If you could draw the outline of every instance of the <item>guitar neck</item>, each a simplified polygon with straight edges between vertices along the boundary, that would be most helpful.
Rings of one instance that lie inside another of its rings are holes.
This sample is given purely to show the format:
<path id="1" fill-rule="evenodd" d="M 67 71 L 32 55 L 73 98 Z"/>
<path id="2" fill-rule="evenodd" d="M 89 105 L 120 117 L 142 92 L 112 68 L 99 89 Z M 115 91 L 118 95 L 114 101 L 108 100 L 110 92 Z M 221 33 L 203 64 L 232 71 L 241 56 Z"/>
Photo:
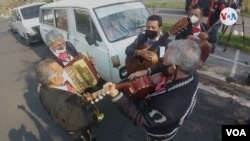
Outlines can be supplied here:
<path id="1" fill-rule="evenodd" d="M 86 100 L 91 102 L 93 105 L 96 101 L 97 102 L 105 96 L 107 92 L 103 89 L 102 89 L 100 90 L 99 90 L 95 92 L 88 95 L 84 96 Z M 127 83 L 115 84 L 115 88 L 118 89 L 128 88 L 131 87 L 131 82 L 125 82 Z"/>
<path id="2" fill-rule="evenodd" d="M 220 23 L 220 20 L 216 21 L 206 32 L 208 34 L 212 31 L 215 26 Z"/>

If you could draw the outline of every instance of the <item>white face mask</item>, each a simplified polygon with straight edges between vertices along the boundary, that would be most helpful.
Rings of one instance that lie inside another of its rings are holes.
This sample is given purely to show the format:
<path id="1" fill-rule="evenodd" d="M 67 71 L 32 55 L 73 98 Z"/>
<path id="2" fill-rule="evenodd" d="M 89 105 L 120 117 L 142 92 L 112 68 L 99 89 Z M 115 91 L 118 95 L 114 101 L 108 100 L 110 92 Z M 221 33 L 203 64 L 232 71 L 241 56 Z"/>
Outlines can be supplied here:
<path id="1" fill-rule="evenodd" d="M 194 15 L 193 14 L 190 18 L 191 23 L 194 24 L 198 22 L 199 20 L 200 19 L 196 16 Z"/>
<path id="2" fill-rule="evenodd" d="M 64 49 L 56 50 L 54 51 L 59 54 L 65 52 L 66 50 L 65 46 Z"/>

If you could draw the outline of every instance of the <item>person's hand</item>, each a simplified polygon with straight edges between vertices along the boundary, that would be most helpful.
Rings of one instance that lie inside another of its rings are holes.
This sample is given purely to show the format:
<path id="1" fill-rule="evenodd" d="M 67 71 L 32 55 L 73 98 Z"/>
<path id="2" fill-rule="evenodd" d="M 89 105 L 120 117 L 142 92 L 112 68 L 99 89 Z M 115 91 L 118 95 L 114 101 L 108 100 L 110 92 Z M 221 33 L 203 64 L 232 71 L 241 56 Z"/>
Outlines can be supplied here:
<path id="1" fill-rule="evenodd" d="M 200 39 L 207 40 L 209 37 L 207 33 L 203 32 L 201 32 L 198 36 Z"/>
<path id="2" fill-rule="evenodd" d="M 128 79 L 132 80 L 136 78 L 140 77 L 144 75 L 147 75 L 148 74 L 148 70 L 140 70 L 142 71 L 138 71 L 134 73 L 133 73 L 130 75 L 129 75 Z"/>
<path id="3" fill-rule="evenodd" d="M 119 91 L 115 88 L 115 84 L 114 84 L 111 82 L 107 82 L 107 83 L 103 85 L 103 88 L 107 93 L 109 95 L 112 97 L 116 97 L 117 96 Z"/>
<path id="4" fill-rule="evenodd" d="M 153 52 L 148 50 L 149 47 L 147 47 L 147 48 L 139 50 L 136 50 L 136 55 L 139 56 L 140 56 L 148 60 L 151 60 L 152 58 L 152 56 Z"/>

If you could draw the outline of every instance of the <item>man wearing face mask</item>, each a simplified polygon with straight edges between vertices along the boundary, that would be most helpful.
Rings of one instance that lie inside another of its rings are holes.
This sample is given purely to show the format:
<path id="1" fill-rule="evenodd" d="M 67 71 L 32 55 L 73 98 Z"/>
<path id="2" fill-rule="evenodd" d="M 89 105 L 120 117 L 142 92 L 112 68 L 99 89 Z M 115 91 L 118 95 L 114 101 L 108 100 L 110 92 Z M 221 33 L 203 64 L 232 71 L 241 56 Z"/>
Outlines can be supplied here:
<path id="1" fill-rule="evenodd" d="M 115 85 L 109 82 L 104 85 L 104 89 L 108 91 L 108 93 L 112 98 L 112 100 L 121 112 L 137 126 L 141 126 L 144 127 L 147 135 L 147 141 L 168 141 L 174 138 L 179 128 L 183 123 L 187 117 L 191 114 L 193 109 L 195 105 L 197 95 L 198 85 L 198 76 L 196 72 L 196 67 L 197 67 L 200 55 L 200 49 L 197 43 L 191 40 L 176 40 L 169 43 L 168 47 L 164 55 L 163 62 L 162 66 L 157 69 L 167 77 L 168 81 L 163 90 L 149 95 L 145 101 L 143 107 L 137 106 L 122 93 L 115 88 Z"/>
<path id="2" fill-rule="evenodd" d="M 94 118 L 93 113 L 89 104 L 83 102 L 81 98 L 72 91 L 69 91 L 64 84 L 63 69 L 55 60 L 50 59 L 46 59 L 41 61 L 36 68 L 36 74 L 39 81 L 41 85 L 41 88 L 39 93 L 39 97 L 42 104 L 53 120 L 66 132 L 76 141 L 93 141 L 90 131 L 90 126 L 96 122 Z"/>
<path id="3" fill-rule="evenodd" d="M 54 60 L 60 65 L 63 67 L 64 67 L 75 57 L 80 54 L 76 51 L 76 50 L 74 46 L 69 42 L 65 42 L 62 33 L 56 30 L 51 30 L 46 34 L 45 41 L 48 47 L 48 53 L 46 57 L 46 58 L 50 58 Z M 105 82 L 101 77 L 98 81 L 97 85 L 95 87 L 89 88 L 86 90 L 91 92 L 99 90 L 100 88 Z M 92 62 L 92 60 L 90 57 L 90 61 Z M 63 76 L 66 77 L 67 75 Z"/>
<path id="4" fill-rule="evenodd" d="M 216 38 L 215 32 L 212 31 L 208 33 L 206 33 L 209 29 L 210 27 L 206 24 L 201 22 L 203 18 L 203 12 L 201 8 L 197 5 L 196 5 L 191 8 L 190 15 L 189 20 L 190 18 L 190 23 L 187 29 L 182 32 L 181 33 L 176 35 L 176 40 L 181 39 L 191 39 L 197 41 L 201 40 L 200 39 L 204 40 L 208 40 L 211 43 L 213 43 L 217 41 L 217 36 Z"/>
<path id="5" fill-rule="evenodd" d="M 152 52 L 147 49 L 149 48 L 138 50 L 139 47 L 143 45 L 147 46 L 151 46 L 157 42 L 162 35 L 162 19 L 160 16 L 156 15 L 152 15 L 148 17 L 146 25 L 146 29 L 144 33 L 139 34 L 135 41 L 126 48 L 125 53 L 128 56 L 140 56 L 146 59 L 151 60 Z M 171 41 L 167 38 L 164 38 L 156 49 L 157 54 L 159 58 L 162 58 L 167 46 L 166 45 Z"/>
<path id="6" fill-rule="evenodd" d="M 65 42 L 64 39 L 63 34 L 56 30 L 52 30 L 47 33 L 45 38 L 45 42 L 49 48 L 47 49 L 49 49 L 47 58 L 51 58 L 58 62 L 62 67 L 66 66 L 74 57 L 78 55 L 78 53 L 74 47 L 70 42 Z"/>

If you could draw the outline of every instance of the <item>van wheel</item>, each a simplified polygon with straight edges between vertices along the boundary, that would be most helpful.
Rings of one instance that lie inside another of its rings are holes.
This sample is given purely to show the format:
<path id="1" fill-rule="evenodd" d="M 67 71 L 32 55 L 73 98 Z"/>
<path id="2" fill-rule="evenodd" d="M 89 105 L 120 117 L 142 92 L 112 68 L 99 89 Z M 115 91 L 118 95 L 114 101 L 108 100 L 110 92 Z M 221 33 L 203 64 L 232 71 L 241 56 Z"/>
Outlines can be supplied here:
<path id="1" fill-rule="evenodd" d="M 25 40 L 26 45 L 30 46 L 30 42 L 29 38 L 26 37 Z"/>
<path id="2" fill-rule="evenodd" d="M 25 33 L 25 39 L 24 37 L 26 45 L 29 46 L 30 46 L 31 42 L 30 44 L 30 39 L 29 38 Z"/>

